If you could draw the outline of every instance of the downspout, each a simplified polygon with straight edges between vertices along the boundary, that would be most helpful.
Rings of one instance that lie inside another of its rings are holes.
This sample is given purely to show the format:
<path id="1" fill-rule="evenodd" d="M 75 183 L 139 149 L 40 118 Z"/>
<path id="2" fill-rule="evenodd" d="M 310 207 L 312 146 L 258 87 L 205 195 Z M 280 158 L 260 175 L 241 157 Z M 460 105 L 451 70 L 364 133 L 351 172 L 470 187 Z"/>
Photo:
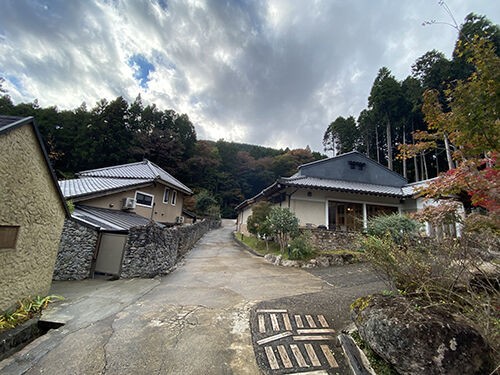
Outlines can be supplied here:
<path id="1" fill-rule="evenodd" d="M 296 193 L 299 189 L 300 188 L 296 188 L 295 191 L 291 192 L 293 193 L 287 194 L 288 198 L 288 209 L 290 209 L 291 205 L 291 196 Z"/>

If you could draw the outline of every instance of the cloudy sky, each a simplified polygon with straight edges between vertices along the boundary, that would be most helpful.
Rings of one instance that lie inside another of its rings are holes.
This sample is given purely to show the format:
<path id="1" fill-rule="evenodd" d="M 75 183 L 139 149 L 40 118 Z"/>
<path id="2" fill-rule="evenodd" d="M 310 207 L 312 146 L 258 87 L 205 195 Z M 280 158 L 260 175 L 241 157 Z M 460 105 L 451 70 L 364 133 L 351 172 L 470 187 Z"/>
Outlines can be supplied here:
<path id="1" fill-rule="evenodd" d="M 340 0 L 143 0 L 0 0 L 0 75 L 6 79 L 4 86 L 15 103 L 38 100 L 41 106 L 57 105 L 60 109 L 72 109 L 84 102 L 91 108 L 99 98 L 113 99 L 120 95 L 131 101 L 140 93 L 145 103 L 156 103 L 158 107 L 188 114 L 196 128 L 199 139 L 221 139 L 278 147 L 298 148 L 308 145 L 314 150 L 322 151 L 322 136 L 329 123 L 339 116 L 357 115 L 366 105 L 371 86 L 379 68 L 386 65 L 399 80 L 410 74 L 411 64 L 428 50 L 437 49 L 450 56 L 458 33 L 452 27 L 440 24 L 422 27 L 422 22 L 433 20 L 450 23 L 451 19 L 437 0 L 360 0 L 356 1 Z M 469 12 L 485 15 L 496 24 L 500 21 L 500 2 L 492 0 L 448 0 L 447 4 L 459 24 Z"/>

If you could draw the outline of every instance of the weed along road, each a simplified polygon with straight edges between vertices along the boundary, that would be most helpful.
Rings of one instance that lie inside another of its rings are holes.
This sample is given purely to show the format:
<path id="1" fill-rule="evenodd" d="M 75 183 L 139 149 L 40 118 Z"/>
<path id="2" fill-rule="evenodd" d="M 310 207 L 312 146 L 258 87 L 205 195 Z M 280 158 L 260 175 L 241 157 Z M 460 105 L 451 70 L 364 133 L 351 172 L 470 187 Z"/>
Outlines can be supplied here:
<path id="1" fill-rule="evenodd" d="M 276 374 L 299 373 L 324 374 L 350 374 L 341 350 L 336 344 L 335 336 L 349 321 L 349 305 L 356 297 L 385 288 L 363 265 L 309 271 L 274 266 L 244 250 L 232 240 L 234 221 L 224 220 L 222 228 L 210 232 L 204 236 L 176 270 L 162 278 L 107 281 L 93 280 L 55 283 L 52 292 L 65 296 L 66 300 L 52 305 L 44 314 L 43 319 L 65 324 L 32 342 L 16 354 L 0 362 L 0 374 Z"/>

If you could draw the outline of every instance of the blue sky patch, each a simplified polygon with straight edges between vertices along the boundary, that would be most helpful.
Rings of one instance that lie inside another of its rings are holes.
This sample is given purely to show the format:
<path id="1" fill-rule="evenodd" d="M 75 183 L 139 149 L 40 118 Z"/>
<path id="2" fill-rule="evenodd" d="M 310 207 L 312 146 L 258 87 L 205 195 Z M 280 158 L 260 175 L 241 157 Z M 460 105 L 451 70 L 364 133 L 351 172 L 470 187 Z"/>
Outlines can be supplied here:
<path id="1" fill-rule="evenodd" d="M 162 10 L 167 11 L 168 9 L 168 5 L 167 0 L 158 0 L 158 3 L 162 9 Z"/>
<path id="2" fill-rule="evenodd" d="M 156 70 L 155 69 L 154 65 L 148 61 L 144 55 L 140 54 L 135 54 L 130 57 L 127 64 L 135 70 L 134 74 L 134 78 L 139 81 L 139 85 L 144 88 L 148 88 L 149 77 L 149 73 Z"/>

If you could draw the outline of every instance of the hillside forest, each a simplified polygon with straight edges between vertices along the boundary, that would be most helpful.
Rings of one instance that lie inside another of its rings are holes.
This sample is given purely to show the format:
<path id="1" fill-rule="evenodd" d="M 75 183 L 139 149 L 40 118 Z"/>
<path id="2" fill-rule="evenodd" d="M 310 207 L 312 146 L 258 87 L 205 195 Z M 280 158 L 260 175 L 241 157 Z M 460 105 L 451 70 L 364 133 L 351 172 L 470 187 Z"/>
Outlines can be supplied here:
<path id="1" fill-rule="evenodd" d="M 196 194 L 187 204 L 188 209 L 201 211 L 197 201 L 213 202 L 220 207 L 222 217 L 235 217 L 234 207 L 245 199 L 252 197 L 279 177 L 293 175 L 299 165 L 324 158 L 323 154 L 311 151 L 308 146 L 303 149 L 277 149 L 234 142 L 199 140 L 194 127 L 187 114 L 180 114 L 171 109 L 160 109 L 154 104 L 144 104 L 140 96 L 130 103 L 121 96 L 111 100 L 101 99 L 90 109 L 85 102 L 73 110 L 60 110 L 56 106 L 41 108 L 36 100 L 30 103 L 14 103 L 2 86 L 0 76 L 0 115 L 34 116 L 41 132 L 53 166 L 59 179 L 72 178 L 78 171 L 139 161 L 146 158 L 163 168 L 192 189 Z M 454 146 L 445 133 L 435 133 L 429 139 L 429 128 L 422 111 L 423 95 L 426 90 L 435 90 L 444 111 L 448 110 L 447 91 L 473 74 L 475 68 L 461 46 L 479 38 L 492 42 L 497 56 L 500 52 L 500 29 L 483 16 L 469 14 L 460 28 L 452 59 L 447 59 L 443 53 L 435 50 L 427 52 L 412 65 L 412 74 L 399 82 L 387 67 L 381 67 L 375 79 L 368 98 L 368 106 L 357 116 L 339 117 L 326 127 L 323 142 L 326 152 L 336 154 L 357 150 L 413 181 L 426 179 L 452 168 L 451 156 Z"/>

